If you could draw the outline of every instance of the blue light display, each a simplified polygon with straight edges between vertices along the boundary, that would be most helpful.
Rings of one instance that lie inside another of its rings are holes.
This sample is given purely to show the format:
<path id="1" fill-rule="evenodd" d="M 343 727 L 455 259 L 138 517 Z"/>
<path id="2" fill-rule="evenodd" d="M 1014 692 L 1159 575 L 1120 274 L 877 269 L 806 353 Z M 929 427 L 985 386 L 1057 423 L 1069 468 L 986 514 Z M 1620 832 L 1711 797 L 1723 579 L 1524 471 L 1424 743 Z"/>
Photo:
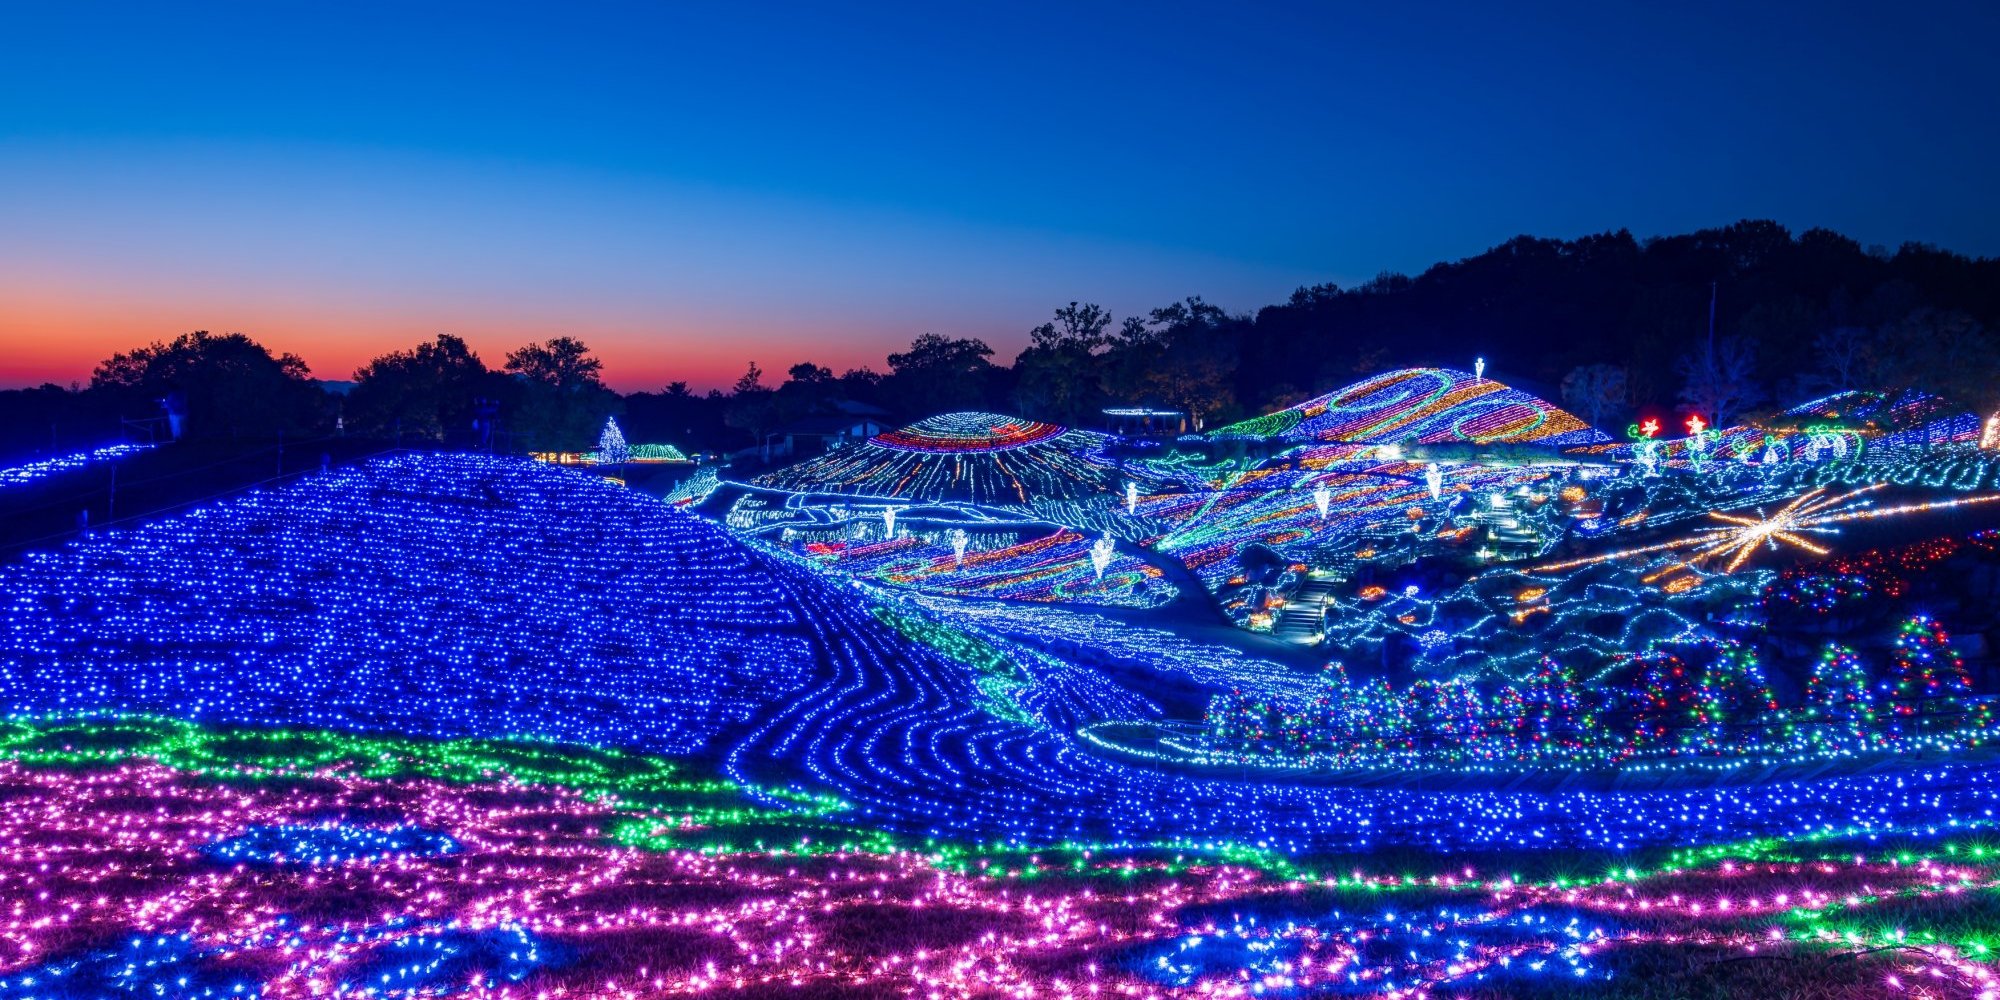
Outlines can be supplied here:
<path id="1" fill-rule="evenodd" d="M 720 529 L 590 476 L 540 464 L 464 456 L 403 456 L 236 499 L 136 530 L 99 535 L 0 571 L 0 704 L 13 711 L 141 710 L 210 720 L 396 730 L 438 736 L 527 734 L 672 752 L 716 752 L 728 775 L 759 786 L 795 785 L 844 798 L 869 825 L 978 840 L 1241 843 L 1294 852 L 1407 844 L 1449 849 L 1571 845 L 1614 849 L 1848 828 L 1959 824 L 1990 816 L 2000 778 L 1987 768 L 1948 761 L 1747 786 L 1721 784 L 1642 791 L 1328 786 L 1162 770 L 1107 756 L 1075 730 L 1109 716 L 1157 721 L 1163 714 L 1141 693 L 1042 644 L 991 633 L 1018 668 L 1009 697 L 1024 718 L 989 712 L 994 677 L 886 626 L 871 613 L 886 598 L 788 559 L 751 552 Z M 938 627 L 972 635 L 976 621 L 940 615 Z"/>
<path id="2" fill-rule="evenodd" d="M 228 863 L 316 866 L 357 862 L 366 863 L 401 857 L 431 857 L 456 853 L 460 848 L 456 840 L 442 833 L 405 826 L 380 828 L 327 823 L 319 825 L 286 825 L 253 827 L 240 835 L 209 845 L 205 852 L 209 857 Z"/>

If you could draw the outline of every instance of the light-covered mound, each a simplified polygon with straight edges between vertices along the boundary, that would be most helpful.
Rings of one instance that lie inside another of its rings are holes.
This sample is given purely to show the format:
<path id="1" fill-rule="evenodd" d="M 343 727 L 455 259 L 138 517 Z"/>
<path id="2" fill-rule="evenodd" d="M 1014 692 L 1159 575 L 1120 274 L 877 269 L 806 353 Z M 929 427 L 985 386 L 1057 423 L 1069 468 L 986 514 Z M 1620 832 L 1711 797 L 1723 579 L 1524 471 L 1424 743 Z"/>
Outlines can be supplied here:
<path id="1" fill-rule="evenodd" d="M 381 729 L 445 737 L 523 734 L 686 752 L 866 647 L 873 623 L 808 575 L 754 553 L 717 527 L 596 477 L 538 463 L 464 455 L 425 455 L 383 459 L 224 501 L 130 531 L 106 532 L 0 570 L 0 712 L 100 710 L 145 711 L 219 722 Z"/>
<path id="2" fill-rule="evenodd" d="M 1509 443 L 1575 446 L 1606 440 L 1606 436 L 1552 403 L 1495 381 L 1448 369 L 1416 368 L 1388 372 L 1278 411 L 1215 430 L 1216 436 L 1247 436 L 1305 442 L 1414 443 L 1422 444 Z"/>
<path id="3" fill-rule="evenodd" d="M 925 502 L 959 502 L 986 505 L 1025 506 L 1041 500 L 1073 500 L 1121 491 L 1126 476 L 1104 453 L 1106 436 L 1016 417 L 980 412 L 957 412 L 935 416 L 756 478 L 756 485 L 802 493 L 821 493 Z"/>
<path id="4" fill-rule="evenodd" d="M 1785 411 L 1782 417 L 1810 426 L 1814 421 L 1860 432 L 1880 445 L 1972 443 L 1980 438 L 1981 422 L 1975 414 L 1934 395 L 1911 389 L 1898 392 L 1842 391 L 1802 403 Z"/>
<path id="5" fill-rule="evenodd" d="M 1920 481 L 1964 489 L 1975 488 L 1990 470 L 1963 448 L 1953 455 L 1937 450 L 1977 444 L 1983 428 L 1979 416 L 1942 398 L 1912 389 L 1892 391 L 1846 390 L 1809 400 L 1773 414 L 1706 431 L 1700 436 L 1679 436 L 1680 427 L 1668 426 L 1658 439 L 1602 443 L 1574 449 L 1574 453 L 1634 461 L 1649 453 L 1658 466 L 1677 466 L 1716 460 L 1749 463 L 1802 463 L 1909 467 L 1909 476 L 1879 469 L 1854 481 L 1883 478 L 1906 484 Z M 1938 475 L 1951 464 L 1962 466 L 1947 475 Z"/>

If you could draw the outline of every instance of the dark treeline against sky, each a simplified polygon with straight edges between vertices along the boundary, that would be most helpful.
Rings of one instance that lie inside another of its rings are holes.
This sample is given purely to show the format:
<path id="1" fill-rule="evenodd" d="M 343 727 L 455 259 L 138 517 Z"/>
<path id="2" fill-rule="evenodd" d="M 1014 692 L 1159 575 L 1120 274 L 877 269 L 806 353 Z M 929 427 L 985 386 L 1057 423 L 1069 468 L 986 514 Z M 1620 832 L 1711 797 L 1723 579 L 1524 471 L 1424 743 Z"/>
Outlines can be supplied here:
<path id="1" fill-rule="evenodd" d="M 0 21 L 0 385 L 81 379 L 110 352 L 193 329 L 241 330 L 337 379 L 380 352 L 449 330 L 495 361 L 512 345 L 561 332 L 589 340 L 618 389 L 727 385 L 749 360 L 872 366 L 925 330 L 986 339 L 1010 356 L 1054 305 L 1082 298 L 1127 316 L 1190 294 L 1245 312 L 1320 281 L 1348 284 L 1470 255 L 1522 233 L 1562 237 L 1626 228 L 1643 237 L 1755 218 L 1836 229 L 1866 243 L 1928 242 L 1975 255 L 2000 254 L 2000 194 L 1987 178 L 2000 150 L 2000 80 L 1989 64 L 2000 15 L 1995 4 L 1545 5 L 1152 5 L 1140 16 L 1128 6 L 803 5 L 746 12 L 688 5 L 128 4 L 14 4 Z"/>

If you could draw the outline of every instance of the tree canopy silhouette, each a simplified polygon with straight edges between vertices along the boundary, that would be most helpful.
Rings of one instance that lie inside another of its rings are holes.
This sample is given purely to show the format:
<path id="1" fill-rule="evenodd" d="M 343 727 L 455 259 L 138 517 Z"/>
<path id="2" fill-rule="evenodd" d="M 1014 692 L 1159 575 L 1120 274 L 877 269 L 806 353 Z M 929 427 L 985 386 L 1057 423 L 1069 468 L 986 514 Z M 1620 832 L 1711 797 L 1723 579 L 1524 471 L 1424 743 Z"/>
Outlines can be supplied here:
<path id="1" fill-rule="evenodd" d="M 111 356 L 94 370 L 90 390 L 111 400 L 114 407 L 127 418 L 152 418 L 171 412 L 180 414 L 183 435 L 198 438 L 263 437 L 278 433 L 302 434 L 320 426 L 327 412 L 325 394 L 312 380 L 306 363 L 294 354 L 275 355 L 243 333 L 216 334 L 198 331 Z"/>

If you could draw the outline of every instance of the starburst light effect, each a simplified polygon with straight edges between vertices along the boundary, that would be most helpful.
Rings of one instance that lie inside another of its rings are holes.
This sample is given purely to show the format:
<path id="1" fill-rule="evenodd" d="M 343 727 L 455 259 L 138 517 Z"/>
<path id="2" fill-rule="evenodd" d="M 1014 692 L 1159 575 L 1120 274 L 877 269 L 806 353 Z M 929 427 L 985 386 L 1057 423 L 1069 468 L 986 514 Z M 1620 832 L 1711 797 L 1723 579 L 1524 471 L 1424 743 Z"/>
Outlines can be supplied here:
<path id="1" fill-rule="evenodd" d="M 2000 501 L 2000 494 L 1877 507 L 1869 495 L 1888 484 L 1875 484 L 1843 494 L 1830 496 L 1825 488 L 1813 489 L 1795 497 L 1773 515 L 1766 516 L 1760 507 L 1755 517 L 1723 511 L 1709 511 L 1707 516 L 1724 524 L 1705 528 L 1688 537 L 1535 567 L 1533 573 L 1559 571 L 1658 553 L 1688 551 L 1686 557 L 1642 578 L 1650 583 L 1677 570 L 1720 561 L 1722 573 L 1735 573 L 1761 548 L 1774 551 L 1783 543 L 1822 557 L 1832 551 L 1809 537 L 1837 535 L 1840 524 Z"/>

